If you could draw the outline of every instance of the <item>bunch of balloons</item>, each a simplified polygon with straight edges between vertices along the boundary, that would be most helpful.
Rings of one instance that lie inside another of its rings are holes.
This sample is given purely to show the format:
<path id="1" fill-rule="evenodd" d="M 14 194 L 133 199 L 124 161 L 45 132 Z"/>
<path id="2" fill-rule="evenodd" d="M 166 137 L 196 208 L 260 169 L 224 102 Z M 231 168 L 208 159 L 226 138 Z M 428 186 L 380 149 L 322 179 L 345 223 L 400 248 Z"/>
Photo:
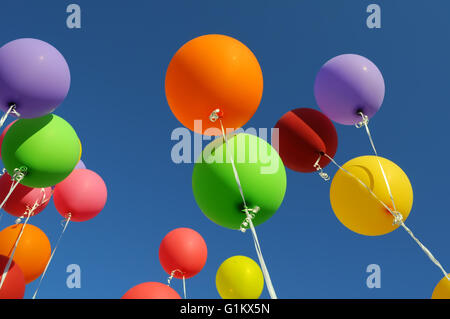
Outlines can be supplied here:
<path id="1" fill-rule="evenodd" d="M 195 199 L 200 209 L 210 220 L 223 227 L 242 231 L 251 230 L 257 254 L 271 298 L 277 298 L 261 250 L 255 227 L 269 219 L 277 211 L 283 200 L 286 188 L 286 175 L 283 163 L 277 152 L 267 142 L 256 136 L 234 131 L 245 125 L 254 114 L 261 101 L 263 89 L 263 78 L 261 68 L 254 54 L 241 42 L 228 36 L 216 34 L 210 34 L 198 37 L 184 44 L 174 55 L 168 67 L 165 80 L 165 88 L 167 101 L 174 115 L 183 125 L 197 133 L 218 137 L 205 147 L 195 163 L 192 178 L 192 186 Z M 271 162 L 275 167 L 270 172 L 266 166 Z"/>
<path id="2" fill-rule="evenodd" d="M 6 127 L 0 137 L 0 155 L 5 168 L 0 180 L 0 207 L 8 213 L 18 218 L 15 224 L 0 231 L 0 298 L 23 298 L 26 285 L 41 276 L 38 286 L 33 298 L 35 298 L 60 239 L 70 221 L 86 221 L 96 216 L 103 208 L 106 202 L 107 194 L 106 185 L 99 175 L 85 167 L 81 159 L 82 148 L 81 143 L 75 131 L 69 123 L 62 118 L 52 113 L 64 100 L 70 87 L 70 71 L 65 59 L 58 50 L 44 41 L 28 38 L 10 41 L 0 48 L 0 107 L 5 113 L 0 122 L 0 127 L 4 124 L 8 116 L 12 115 L 18 118 Z M 53 250 L 45 233 L 37 227 L 28 223 L 30 217 L 37 215 L 46 207 L 52 195 L 57 210 L 65 219 L 64 229 Z"/>
<path id="3" fill-rule="evenodd" d="M 256 111 L 262 96 L 263 82 L 261 69 L 253 53 L 239 41 L 224 35 L 210 34 L 193 39 L 182 46 L 173 57 L 166 73 L 165 86 L 167 101 L 176 118 L 184 125 L 197 133 L 219 137 L 205 147 L 195 163 L 192 178 L 192 185 L 194 196 L 201 211 L 212 221 L 222 226 L 243 231 L 251 229 L 262 272 L 271 298 L 276 297 L 264 260 L 254 226 L 266 221 L 273 215 L 282 203 L 286 187 L 286 176 L 284 165 L 297 172 L 316 172 L 327 182 L 331 177 L 322 169 L 332 162 L 339 168 L 332 181 L 330 191 L 331 206 L 338 219 L 352 231 L 369 236 L 375 236 L 388 233 L 402 226 L 445 275 L 442 286 L 450 284 L 450 278 L 437 260 L 404 223 L 412 208 L 413 193 L 410 181 L 401 168 L 394 163 L 378 155 L 368 124 L 370 120 L 381 107 L 385 92 L 384 80 L 379 69 L 367 58 L 354 54 L 346 54 L 335 57 L 323 65 L 316 77 L 314 91 L 317 103 L 322 112 L 309 108 L 296 108 L 284 114 L 276 124 L 272 139 L 273 147 L 254 135 L 233 132 L 244 125 Z M 353 159 L 341 166 L 334 160 L 338 144 L 337 131 L 332 121 L 365 129 L 372 147 L 374 154 Z M 216 284 L 221 297 L 239 297 L 239 284 L 245 281 L 232 271 L 235 261 L 225 261 L 218 272 Z M 261 153 L 270 153 L 270 162 L 277 163 L 278 170 L 264 174 L 266 161 L 261 161 Z M 260 296 L 256 291 L 252 296 Z"/>
<path id="4" fill-rule="evenodd" d="M 432 298 L 450 298 L 450 278 L 442 266 L 426 247 L 418 240 L 404 222 L 410 214 L 413 201 L 413 192 L 411 184 L 407 176 L 399 166 L 387 159 L 379 157 L 368 125 L 369 121 L 381 107 L 385 92 L 384 80 L 379 69 L 367 58 L 353 54 L 344 54 L 331 59 L 322 66 L 315 80 L 314 91 L 317 103 L 322 112 L 306 108 L 295 109 L 282 116 L 275 126 L 275 140 L 280 140 L 276 147 L 285 165 L 294 171 L 305 172 L 318 171 L 322 178 L 329 181 L 329 176 L 322 169 L 332 161 L 339 169 L 332 180 L 330 190 L 330 199 L 332 208 L 339 221 L 349 229 L 359 234 L 370 236 L 376 236 L 390 233 L 401 225 L 443 273 L 444 277 L 436 288 Z M 364 127 L 375 155 L 357 157 L 340 166 L 333 159 L 337 149 L 337 137 L 336 130 L 331 120 L 344 125 L 354 125 L 359 128 Z"/>
<path id="5" fill-rule="evenodd" d="M 185 280 L 193 277 L 199 273 L 205 265 L 207 258 L 207 246 L 202 236 L 194 230 L 189 228 L 177 228 L 168 233 L 163 239 L 159 248 L 159 259 L 162 267 L 169 276 L 167 285 L 157 282 L 147 282 L 136 285 L 126 292 L 121 299 L 181 299 L 180 295 L 172 288 L 170 287 L 171 281 L 174 277 L 183 280 L 184 299 L 187 299 Z"/>

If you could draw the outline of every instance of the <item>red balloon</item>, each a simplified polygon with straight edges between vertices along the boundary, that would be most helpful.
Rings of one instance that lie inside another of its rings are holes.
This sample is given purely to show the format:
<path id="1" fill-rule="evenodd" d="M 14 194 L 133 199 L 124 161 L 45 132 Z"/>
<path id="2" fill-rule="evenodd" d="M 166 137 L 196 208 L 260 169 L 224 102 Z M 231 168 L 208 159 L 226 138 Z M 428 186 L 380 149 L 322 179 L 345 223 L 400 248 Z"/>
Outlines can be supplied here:
<path id="1" fill-rule="evenodd" d="M 274 127 L 279 129 L 274 131 L 272 138 L 272 143 L 277 144 L 275 141 L 278 137 L 278 145 L 273 145 L 278 152 L 284 164 L 289 168 L 295 171 L 304 172 L 311 172 L 315 171 L 314 165 L 320 154 L 325 153 L 333 158 L 337 149 L 338 139 L 336 130 L 330 119 L 322 113 L 316 110 L 308 108 L 299 108 L 290 111 L 283 115 Z M 330 160 L 323 155 L 319 163 L 322 168 L 329 164 Z"/>
<path id="2" fill-rule="evenodd" d="M 135 286 L 129 290 L 123 295 L 121 299 L 181 299 L 178 293 L 172 288 L 167 285 L 161 283 L 155 282 L 147 282 Z"/>
<path id="3" fill-rule="evenodd" d="M 0 290 L 0 299 L 23 299 L 25 291 L 25 279 L 22 271 L 17 264 L 12 261 L 5 280 L 1 289 Z M 8 262 L 9 258 L 0 254 L 0 279 L 2 276 L 5 268 Z"/>
<path id="4" fill-rule="evenodd" d="M 0 136 L 0 159 L 1 157 L 1 148 L 4 137 L 9 129 L 17 120 L 15 120 L 12 122 L 7 126 L 5 128 Z"/>
<path id="5" fill-rule="evenodd" d="M 159 249 L 159 260 L 164 270 L 170 275 L 174 272 L 174 277 L 179 279 L 192 277 L 199 273 L 206 263 L 207 257 L 207 246 L 202 236 L 197 232 L 189 228 L 177 228 L 168 233 L 161 242 Z"/>
<path id="6" fill-rule="evenodd" d="M 36 202 L 41 204 L 34 210 L 34 215 L 38 214 L 47 206 L 52 193 L 51 187 L 45 188 L 33 188 L 20 184 L 18 184 L 15 189 L 6 202 L 3 207 L 6 212 L 14 216 L 19 217 L 23 216 L 27 209 L 31 209 Z M 12 184 L 11 176 L 5 172 L 5 174 L 0 177 L 0 204 L 9 192 Z"/>
<path id="7" fill-rule="evenodd" d="M 71 221 L 80 222 L 94 218 L 105 206 L 107 198 L 107 189 L 103 180 L 99 175 L 92 171 L 87 169 L 76 169 L 66 178 L 55 186 L 53 198 L 56 209 L 64 218 L 67 218 L 69 213 L 71 214 Z"/>

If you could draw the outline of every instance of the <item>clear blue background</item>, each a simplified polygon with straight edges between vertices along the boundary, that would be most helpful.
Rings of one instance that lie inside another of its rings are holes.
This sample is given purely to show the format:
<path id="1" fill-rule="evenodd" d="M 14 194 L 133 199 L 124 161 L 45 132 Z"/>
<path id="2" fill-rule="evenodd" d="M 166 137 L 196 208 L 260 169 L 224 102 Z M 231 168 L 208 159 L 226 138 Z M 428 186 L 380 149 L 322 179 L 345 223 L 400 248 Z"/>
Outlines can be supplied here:
<path id="1" fill-rule="evenodd" d="M 314 76 L 325 61 L 341 53 L 356 53 L 366 56 L 377 64 L 386 79 L 386 95 L 382 108 L 370 123 L 379 153 L 401 166 L 411 180 L 415 196 L 413 209 L 407 223 L 444 265 L 450 267 L 449 238 L 450 213 L 448 207 L 448 143 L 450 47 L 448 41 L 450 26 L 448 1 L 267 1 L 210 0 L 182 1 L 30 1 L 16 0 L 0 2 L 0 45 L 21 37 L 39 38 L 53 44 L 66 58 L 71 70 L 72 81 L 69 96 L 55 112 L 74 126 L 83 144 L 83 159 L 88 167 L 102 175 L 108 187 L 109 197 L 104 211 L 92 221 L 70 224 L 41 287 L 39 298 L 120 298 L 130 287 L 145 281 L 166 281 L 167 277 L 158 261 L 158 247 L 165 234 L 176 227 L 191 227 L 202 234 L 208 245 L 208 260 L 202 272 L 187 282 L 188 298 L 219 298 L 215 285 L 215 273 L 221 262 L 231 256 L 241 254 L 256 258 L 250 233 L 243 234 L 220 227 L 208 220 L 197 207 L 191 189 L 192 164 L 175 165 L 171 160 L 170 151 L 175 142 L 170 140 L 171 131 L 180 125 L 169 109 L 164 95 L 164 76 L 169 61 L 179 47 L 192 38 L 209 33 L 227 34 L 243 42 L 255 53 L 263 70 L 265 86 L 261 106 L 246 127 L 272 127 L 285 112 L 296 107 L 316 107 L 313 91 Z M 304 174 L 287 171 L 288 187 L 284 202 L 272 219 L 257 228 L 265 258 L 276 290 L 280 298 L 429 298 L 442 273 L 431 263 L 406 233 L 402 229 L 381 237 L 365 237 L 349 231 L 335 217 L 329 204 L 329 185 L 315 174 Z M 341 163 L 371 151 L 365 132 L 352 127 L 335 124 L 340 138 L 336 160 Z M 51 204 L 44 212 L 32 219 L 32 223 L 44 230 L 53 244 L 59 235 L 61 217 Z M 82 30 L 71 30 L 66 27 L 66 5 L 77 2 L 82 8 Z M 382 7 L 382 28 L 377 30 L 366 28 L 366 6 L 374 2 Z M 66 288 L 66 265 L 80 264 L 82 272 L 82 286 L 79 290 Z M 381 265 L 381 289 L 369 289 L 366 285 L 366 266 L 373 263 Z M 11 225 L 15 219 L 4 214 L 0 227 Z M 28 284 L 26 298 L 31 297 L 38 281 Z M 172 286 L 182 294 L 181 282 L 176 280 Z M 329 165 L 325 170 L 332 175 L 337 171 Z"/>

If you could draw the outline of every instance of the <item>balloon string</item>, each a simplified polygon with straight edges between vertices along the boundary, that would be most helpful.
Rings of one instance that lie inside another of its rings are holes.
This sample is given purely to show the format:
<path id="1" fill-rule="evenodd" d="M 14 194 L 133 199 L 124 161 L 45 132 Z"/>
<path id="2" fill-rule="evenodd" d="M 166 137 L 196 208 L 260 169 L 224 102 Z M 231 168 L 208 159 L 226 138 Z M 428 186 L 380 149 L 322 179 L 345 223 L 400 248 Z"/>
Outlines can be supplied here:
<path id="1" fill-rule="evenodd" d="M 186 288 L 186 284 L 185 277 L 183 274 L 183 285 L 184 299 L 187 299 Z"/>
<path id="2" fill-rule="evenodd" d="M 322 153 L 319 153 L 319 157 L 318 158 L 313 166 L 316 170 L 321 178 L 325 180 L 323 181 L 327 181 L 331 179 L 330 178 L 328 174 L 324 172 L 322 168 L 319 163 L 322 157 Z"/>
<path id="3" fill-rule="evenodd" d="M 252 234 L 256 252 L 261 266 L 262 270 L 271 299 L 278 299 L 275 291 L 270 277 L 269 272 L 265 263 L 262 252 L 257 235 L 256 231 L 251 218 L 250 217 L 248 211 L 248 209 L 246 209 L 246 213 L 248 220 L 249 218 L 249 223 Z"/>
<path id="4" fill-rule="evenodd" d="M 388 180 L 382 165 L 379 159 L 379 156 L 375 147 L 368 125 L 369 120 L 368 116 L 367 116 L 361 112 L 357 113 L 362 117 L 362 121 L 354 125 L 358 128 L 364 126 L 370 142 L 372 148 L 382 173 L 388 192 L 395 212 L 396 211 L 397 211 L 393 196 L 391 190 Z"/>
<path id="5" fill-rule="evenodd" d="M 8 110 L 0 119 L 0 129 L 3 126 L 9 115 L 10 114 L 14 114 L 19 117 L 20 115 L 15 109 L 16 105 L 15 104 L 11 104 Z"/>
<path id="6" fill-rule="evenodd" d="M 6 169 L 4 167 L 0 173 L 0 177 L 4 175 L 6 173 Z M 1 221 L 3 217 L 3 213 L 4 212 L 0 211 L 0 224 L 1 222 Z"/>
<path id="7" fill-rule="evenodd" d="M 176 269 L 171 272 L 169 277 L 168 278 L 168 284 L 167 284 L 170 288 L 171 282 L 176 272 L 178 272 L 183 275 L 182 281 L 183 279 L 183 285 L 184 299 L 187 299 L 186 289 L 186 285 L 184 273 L 180 270 L 178 269 Z"/>
<path id="8" fill-rule="evenodd" d="M 17 238 L 16 239 L 12 252 L 10 256 L 7 264 L 3 272 L 2 277 L 0 281 L 0 289 L 1 289 L 8 273 L 10 267 L 13 260 L 14 255 L 17 248 L 20 240 L 23 234 L 25 228 L 28 223 L 29 219 L 34 213 L 35 209 L 39 206 L 38 202 L 36 201 L 32 208 L 28 211 L 27 217 L 21 229 Z"/>
<path id="9" fill-rule="evenodd" d="M 40 288 L 42 282 L 45 276 L 51 262 L 61 240 L 64 234 L 71 219 L 71 214 L 69 213 L 64 221 L 65 222 L 63 228 L 63 229 L 57 241 L 49 259 L 39 281 L 37 288 L 32 297 L 32 299 L 36 299 L 36 297 Z"/>
<path id="10" fill-rule="evenodd" d="M 379 159 L 379 156 L 375 147 L 373 139 L 368 125 L 370 119 L 364 113 L 360 112 L 358 114 L 362 117 L 362 121 L 355 126 L 358 128 L 364 126 L 369 139 L 370 143 L 375 155 L 383 176 L 385 181 L 386 186 L 395 212 L 394 219 L 395 224 L 402 226 L 405 230 L 413 239 L 419 246 L 434 264 L 440 268 L 446 278 L 450 281 L 450 278 L 447 273 L 439 262 L 423 244 L 417 239 L 409 228 L 405 225 L 403 221 L 403 217 L 400 212 L 397 211 L 393 196 L 391 190 L 388 180 L 382 165 Z"/>
<path id="11" fill-rule="evenodd" d="M 338 164 L 333 158 L 326 154 L 323 155 L 328 158 L 335 165 L 341 170 L 359 182 L 362 186 L 366 188 L 373 197 L 380 202 L 380 204 L 392 214 L 394 218 L 394 224 L 402 226 L 405 230 L 413 239 L 428 257 L 443 273 L 446 278 L 450 281 L 450 278 L 448 274 L 440 263 L 426 247 L 416 238 L 411 230 L 406 226 L 400 213 L 393 210 L 388 206 L 380 199 L 377 196 L 365 183 L 353 174 Z M 397 215 L 400 214 L 400 216 Z"/>
<path id="12" fill-rule="evenodd" d="M 212 122 L 218 119 L 220 124 L 223 138 L 225 142 L 227 154 L 229 155 L 230 161 L 233 169 L 234 175 L 244 206 L 244 210 L 248 220 L 251 230 L 256 252 L 262 269 L 263 274 L 269 294 L 272 299 L 277 299 L 277 296 L 271 281 L 270 275 L 265 263 L 262 252 L 256 232 L 250 215 L 244 195 L 243 190 L 236 167 L 234 161 L 232 152 L 229 148 L 227 139 L 221 118 L 219 117 Z M 217 113 L 218 110 L 215 110 L 212 114 Z"/>

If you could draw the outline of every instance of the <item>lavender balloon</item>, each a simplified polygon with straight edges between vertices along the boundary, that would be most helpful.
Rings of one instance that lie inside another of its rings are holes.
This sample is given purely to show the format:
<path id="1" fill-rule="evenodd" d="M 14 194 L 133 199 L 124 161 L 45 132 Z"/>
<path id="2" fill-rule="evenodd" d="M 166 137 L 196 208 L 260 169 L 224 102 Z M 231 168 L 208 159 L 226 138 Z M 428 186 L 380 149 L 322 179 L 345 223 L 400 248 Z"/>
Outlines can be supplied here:
<path id="1" fill-rule="evenodd" d="M 362 56 L 354 54 L 344 54 L 333 58 L 325 63 L 318 73 L 315 82 L 314 91 L 317 104 L 324 114 L 334 121 L 346 125 L 352 125 L 362 121 L 362 117 L 357 113 L 362 112 L 370 118 L 378 111 L 382 104 L 385 93 L 385 87 L 384 80 L 380 71 L 373 62 Z"/>
<path id="2" fill-rule="evenodd" d="M 20 115 L 21 118 L 33 118 L 42 116 L 48 114 L 58 107 L 65 98 L 68 92 L 70 85 L 70 71 L 65 59 L 56 48 L 45 42 L 40 40 L 28 38 L 13 40 L 0 48 L 0 109 L 7 111 L 11 104 L 16 104 L 16 110 Z"/>
<path id="3" fill-rule="evenodd" d="M 86 169 L 86 167 L 83 161 L 81 160 L 79 160 L 79 161 L 75 167 L 74 169 Z"/>

